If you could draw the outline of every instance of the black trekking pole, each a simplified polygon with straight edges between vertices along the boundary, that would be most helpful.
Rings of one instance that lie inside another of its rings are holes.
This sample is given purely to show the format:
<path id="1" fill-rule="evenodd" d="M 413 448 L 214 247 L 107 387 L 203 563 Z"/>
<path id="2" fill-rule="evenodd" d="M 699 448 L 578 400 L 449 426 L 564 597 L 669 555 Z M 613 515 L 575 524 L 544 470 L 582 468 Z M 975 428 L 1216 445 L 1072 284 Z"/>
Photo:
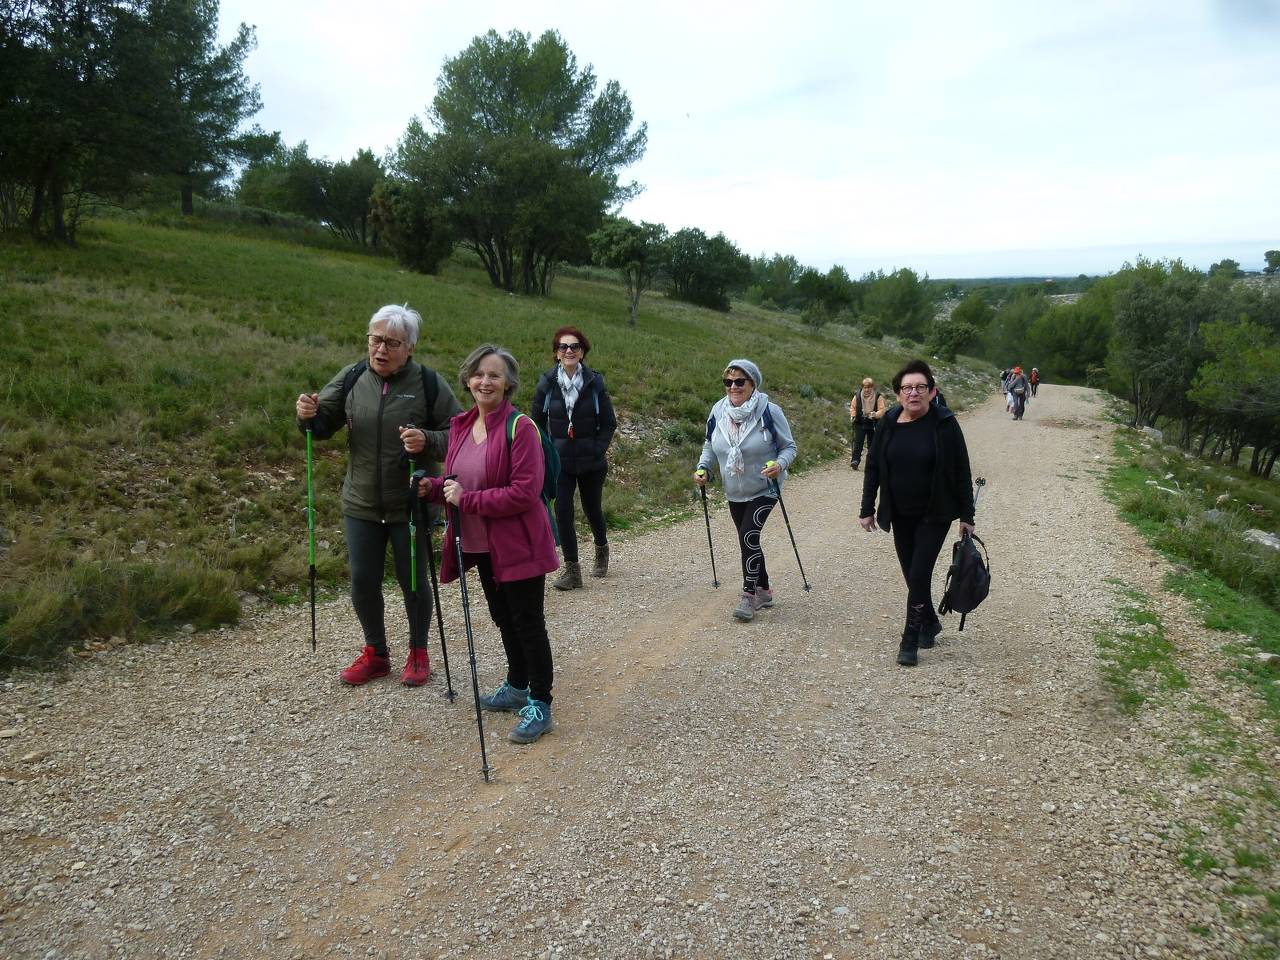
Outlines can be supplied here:
<path id="1" fill-rule="evenodd" d="M 311 642 L 314 655 L 317 648 L 316 623 L 316 588 L 315 521 L 313 471 L 313 427 L 309 424 L 306 431 L 307 507 L 307 522 L 309 538 L 309 572 L 311 628 Z"/>
<path id="2" fill-rule="evenodd" d="M 716 572 L 714 557 L 714 551 L 710 526 L 708 505 L 705 484 L 699 485 L 704 513 L 704 519 L 706 524 L 708 544 L 710 553 L 713 576 L 713 587 L 718 589 L 720 585 Z"/>
<path id="3" fill-rule="evenodd" d="M 453 522 L 455 537 L 455 545 L 465 629 L 467 640 L 477 724 L 479 735 L 483 774 L 486 784 L 490 781 L 490 768 L 488 764 L 480 700 L 474 639 L 472 627 L 461 537 L 461 527 L 460 512 L 457 507 L 453 507 Z M 448 475 L 445 480 L 456 480 L 456 475 Z"/>
<path id="4" fill-rule="evenodd" d="M 428 562 L 431 584 L 441 645 L 447 688 L 447 698 L 453 703 L 456 695 L 452 686 L 446 640 L 441 609 L 436 564 L 434 556 L 434 543 L 429 513 L 417 494 L 419 484 L 428 476 L 426 470 L 418 470 L 413 472 L 411 479 L 411 494 L 415 499 L 416 506 L 421 512 L 419 516 L 419 524 L 427 529 Z"/>
<path id="5" fill-rule="evenodd" d="M 780 490 L 780 485 L 777 479 L 771 479 L 771 483 L 776 494 L 780 508 L 782 509 L 784 519 L 797 561 L 805 591 L 809 592 L 811 587 L 806 578 L 796 543 L 789 520 L 789 517 Z"/>
<path id="6" fill-rule="evenodd" d="M 986 484 L 985 478 L 981 477 L 977 477 L 975 480 L 975 490 L 973 500 L 975 513 L 980 496 Z"/>

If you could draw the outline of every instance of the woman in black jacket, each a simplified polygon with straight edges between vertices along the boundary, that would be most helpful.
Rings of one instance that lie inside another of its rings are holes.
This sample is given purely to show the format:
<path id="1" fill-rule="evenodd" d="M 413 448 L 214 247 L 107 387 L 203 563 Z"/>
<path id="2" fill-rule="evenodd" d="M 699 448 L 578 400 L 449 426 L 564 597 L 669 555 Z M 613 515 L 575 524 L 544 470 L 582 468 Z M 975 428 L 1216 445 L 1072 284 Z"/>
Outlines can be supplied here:
<path id="1" fill-rule="evenodd" d="M 971 488 L 971 470 L 963 434 L 955 415 L 947 408 L 931 403 L 937 389 L 930 367 L 923 360 L 911 360 L 891 381 L 900 403 L 883 417 L 867 460 L 859 523 L 868 532 L 880 527 L 891 532 L 907 588 L 907 615 L 897 660 L 903 666 L 916 666 L 918 648 L 931 648 L 941 629 L 932 601 L 931 588 L 934 566 L 953 520 L 959 519 L 963 535 L 974 533 L 974 506 Z"/>
<path id="2" fill-rule="evenodd" d="M 575 326 L 562 326 L 551 339 L 557 365 L 540 376 L 534 397 L 532 415 L 539 428 L 552 437 L 562 462 L 555 508 L 565 568 L 551 586 L 564 591 L 582 586 L 574 517 L 574 492 L 576 487 L 593 534 L 596 555 L 591 575 L 604 578 L 608 570 L 609 549 L 602 505 L 603 488 L 608 469 L 607 451 L 616 430 L 616 418 L 602 375 L 583 362 L 591 347 L 587 338 Z"/>

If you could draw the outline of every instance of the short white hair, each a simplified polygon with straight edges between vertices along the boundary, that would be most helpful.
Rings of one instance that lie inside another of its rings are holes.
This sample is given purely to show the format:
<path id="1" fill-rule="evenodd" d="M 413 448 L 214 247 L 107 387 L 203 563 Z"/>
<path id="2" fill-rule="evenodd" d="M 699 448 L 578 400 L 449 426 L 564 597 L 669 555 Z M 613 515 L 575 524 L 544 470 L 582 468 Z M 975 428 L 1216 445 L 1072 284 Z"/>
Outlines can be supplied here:
<path id="1" fill-rule="evenodd" d="M 386 332 L 404 340 L 409 347 L 415 347 L 418 340 L 421 326 L 422 315 L 406 306 L 386 305 L 374 313 L 369 322 L 369 331 L 372 332 L 374 325 L 384 321 Z"/>

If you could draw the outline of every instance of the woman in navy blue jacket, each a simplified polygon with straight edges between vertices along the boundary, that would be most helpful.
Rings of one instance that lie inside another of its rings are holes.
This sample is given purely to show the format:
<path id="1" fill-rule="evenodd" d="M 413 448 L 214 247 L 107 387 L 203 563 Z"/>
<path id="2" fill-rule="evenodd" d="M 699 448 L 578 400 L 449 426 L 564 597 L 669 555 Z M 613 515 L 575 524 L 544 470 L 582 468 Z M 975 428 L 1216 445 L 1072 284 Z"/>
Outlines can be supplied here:
<path id="1" fill-rule="evenodd" d="M 551 586 L 563 591 L 583 586 L 575 525 L 574 492 L 578 492 L 593 535 L 595 554 L 592 576 L 605 577 L 609 563 L 609 548 L 602 504 L 603 490 L 608 470 L 607 451 L 618 425 L 603 376 L 584 363 L 591 343 L 577 327 L 565 325 L 556 331 L 551 341 L 557 365 L 540 376 L 530 413 L 540 429 L 552 437 L 562 463 L 556 500 L 556 516 L 565 568 Z"/>

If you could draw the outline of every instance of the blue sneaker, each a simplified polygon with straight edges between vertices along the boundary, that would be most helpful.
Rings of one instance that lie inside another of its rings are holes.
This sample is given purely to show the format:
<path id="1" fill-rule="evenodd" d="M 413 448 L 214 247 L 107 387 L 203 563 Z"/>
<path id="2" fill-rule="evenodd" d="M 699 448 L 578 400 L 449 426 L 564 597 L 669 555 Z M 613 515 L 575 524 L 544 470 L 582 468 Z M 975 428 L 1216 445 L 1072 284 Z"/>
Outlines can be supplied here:
<path id="1" fill-rule="evenodd" d="M 504 681 L 492 695 L 480 697 L 480 706 L 486 711 L 505 712 L 520 712 L 529 702 L 528 696 L 529 692 L 528 688 L 516 688 Z"/>
<path id="2" fill-rule="evenodd" d="M 519 713 L 521 720 L 510 732 L 508 737 L 511 742 L 519 744 L 529 744 L 535 742 L 544 734 L 554 729 L 554 722 L 551 716 L 549 703 L 531 698 Z"/>

